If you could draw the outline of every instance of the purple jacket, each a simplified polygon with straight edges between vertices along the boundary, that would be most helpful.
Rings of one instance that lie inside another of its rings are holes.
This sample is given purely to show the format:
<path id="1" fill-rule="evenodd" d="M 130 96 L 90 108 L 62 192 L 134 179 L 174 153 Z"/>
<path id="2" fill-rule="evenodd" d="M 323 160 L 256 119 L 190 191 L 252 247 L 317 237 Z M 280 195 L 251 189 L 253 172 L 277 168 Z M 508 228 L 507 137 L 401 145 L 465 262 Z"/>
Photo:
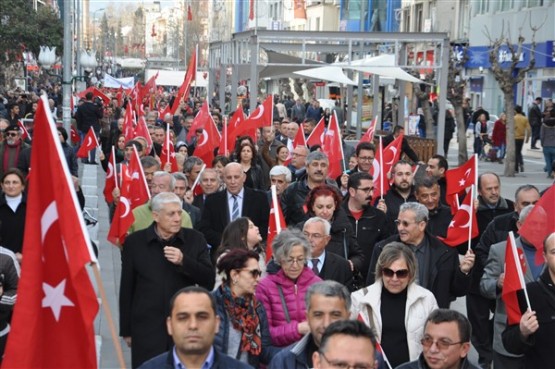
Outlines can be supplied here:
<path id="1" fill-rule="evenodd" d="M 283 347 L 291 344 L 301 339 L 302 335 L 298 333 L 297 324 L 306 321 L 305 293 L 310 285 L 322 280 L 313 273 L 311 269 L 305 266 L 296 283 L 287 277 L 281 269 L 275 274 L 269 274 L 260 281 L 256 289 L 256 297 L 261 301 L 265 308 L 270 328 L 270 333 L 273 345 Z M 278 286 L 282 289 L 290 319 L 288 323 L 286 317 L 283 307 Z"/>

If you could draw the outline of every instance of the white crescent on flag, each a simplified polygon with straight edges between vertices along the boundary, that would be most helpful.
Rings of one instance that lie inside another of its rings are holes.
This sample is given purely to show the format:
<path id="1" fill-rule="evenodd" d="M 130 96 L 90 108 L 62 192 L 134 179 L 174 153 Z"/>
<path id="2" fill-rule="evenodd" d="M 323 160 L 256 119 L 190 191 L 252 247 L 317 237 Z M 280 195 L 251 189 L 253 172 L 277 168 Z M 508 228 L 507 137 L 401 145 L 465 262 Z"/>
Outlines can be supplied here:
<path id="1" fill-rule="evenodd" d="M 373 179 L 374 179 L 378 178 L 381 172 L 381 169 L 379 161 L 376 159 L 374 159 L 373 161 L 372 170 L 372 174 L 371 172 Z"/>
<path id="2" fill-rule="evenodd" d="M 55 200 L 54 202 L 53 200 L 45 210 L 41 218 L 41 241 L 44 242 L 44 239 L 48 231 L 52 225 L 58 218 L 58 214 Z"/>
<path id="3" fill-rule="evenodd" d="M 391 161 L 384 163 L 388 165 L 393 165 L 393 162 L 397 153 L 397 148 L 393 146 L 388 149 L 392 152 Z M 385 152 L 384 155 L 385 157 Z"/>
<path id="4" fill-rule="evenodd" d="M 125 206 L 125 210 L 121 217 L 121 218 L 125 218 L 129 213 L 130 209 L 130 205 L 129 200 L 125 197 L 121 196 L 120 198 L 120 202 Z"/>
<path id="5" fill-rule="evenodd" d="M 108 162 L 107 174 L 106 179 L 109 179 L 113 177 L 114 175 L 114 170 L 113 166 L 111 162 Z"/>
<path id="6" fill-rule="evenodd" d="M 197 147 L 202 146 L 208 141 L 208 134 L 206 130 L 204 129 L 203 128 L 202 135 L 202 141 L 200 141 L 197 145 Z"/>
<path id="7" fill-rule="evenodd" d="M 472 222 L 472 217 L 470 212 L 471 212 L 470 206 L 466 204 L 462 204 L 459 209 L 468 213 L 468 222 L 465 224 L 460 226 L 460 228 L 469 228 Z"/>
<path id="8" fill-rule="evenodd" d="M 258 106 L 258 108 L 259 110 L 257 115 L 255 116 L 249 117 L 249 119 L 260 119 L 264 113 L 264 105 L 262 104 Z"/>
<path id="9" fill-rule="evenodd" d="M 88 147 L 90 147 L 92 144 L 92 139 L 89 135 L 87 142 L 85 146 Z"/>

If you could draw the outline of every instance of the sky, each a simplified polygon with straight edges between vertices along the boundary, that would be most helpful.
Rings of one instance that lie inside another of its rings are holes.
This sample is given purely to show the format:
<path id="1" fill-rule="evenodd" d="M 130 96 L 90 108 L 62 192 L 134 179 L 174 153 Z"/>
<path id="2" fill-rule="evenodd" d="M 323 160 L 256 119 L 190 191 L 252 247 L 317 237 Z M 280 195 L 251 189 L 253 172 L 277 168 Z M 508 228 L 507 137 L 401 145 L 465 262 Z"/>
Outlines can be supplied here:
<path id="1" fill-rule="evenodd" d="M 130 3 L 138 3 L 136 2 L 145 3 L 153 3 L 155 0 L 142 0 L 138 1 L 136 0 L 115 0 L 111 1 L 99 0 L 89 0 L 89 12 L 93 12 L 96 10 L 104 8 L 111 4 Z M 162 8 L 169 7 L 173 6 L 178 0 L 160 0 Z"/>

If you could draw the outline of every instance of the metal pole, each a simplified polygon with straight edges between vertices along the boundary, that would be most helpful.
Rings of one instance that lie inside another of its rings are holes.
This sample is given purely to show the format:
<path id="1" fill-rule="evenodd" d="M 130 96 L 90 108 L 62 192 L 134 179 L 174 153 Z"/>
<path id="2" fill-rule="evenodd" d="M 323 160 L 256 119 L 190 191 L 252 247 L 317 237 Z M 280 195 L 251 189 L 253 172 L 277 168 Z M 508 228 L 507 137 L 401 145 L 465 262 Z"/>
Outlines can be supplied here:
<path id="1" fill-rule="evenodd" d="M 249 95 L 250 97 L 249 102 L 250 112 L 252 113 L 256 107 L 257 100 L 258 94 L 258 73 L 257 69 L 258 63 L 258 39 L 256 34 L 251 37 L 250 52 L 250 88 Z"/>
<path id="2" fill-rule="evenodd" d="M 63 5 L 68 7 L 64 11 L 63 21 L 64 27 L 64 37 L 63 46 L 64 46 L 63 57 L 63 125 L 68 133 L 71 131 L 71 118 L 70 103 L 72 91 L 71 89 L 72 71 L 72 54 L 73 50 L 72 48 L 73 44 L 72 33 L 72 20 L 71 18 L 73 13 L 72 9 L 73 1 L 69 1 Z"/>
<path id="3" fill-rule="evenodd" d="M 437 125 L 438 129 L 437 134 L 437 138 L 436 153 L 443 155 L 445 155 L 443 148 L 443 144 L 445 132 L 445 111 L 446 103 L 448 71 L 450 47 L 450 43 L 448 38 L 445 38 L 442 43 L 441 52 L 441 69 L 439 69 L 439 108 Z"/>
<path id="4" fill-rule="evenodd" d="M 81 36 L 82 38 L 81 29 L 81 0 L 75 0 L 76 6 L 76 30 L 77 36 L 76 49 L 77 53 L 76 58 L 76 65 L 77 75 L 81 76 L 82 75 L 81 70 L 81 63 L 80 59 L 81 53 Z"/>

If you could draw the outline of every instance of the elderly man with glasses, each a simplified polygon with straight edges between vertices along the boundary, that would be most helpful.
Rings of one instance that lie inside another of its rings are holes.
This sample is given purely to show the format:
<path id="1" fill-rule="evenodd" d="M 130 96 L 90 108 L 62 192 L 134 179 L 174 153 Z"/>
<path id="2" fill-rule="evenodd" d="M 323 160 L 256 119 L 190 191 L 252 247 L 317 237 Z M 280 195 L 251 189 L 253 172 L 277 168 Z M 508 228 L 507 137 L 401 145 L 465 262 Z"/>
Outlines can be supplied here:
<path id="1" fill-rule="evenodd" d="M 3 176 L 8 169 L 18 167 L 18 161 L 23 150 L 30 148 L 30 146 L 22 141 L 20 129 L 17 125 L 9 125 L 4 132 L 4 141 L 0 145 L 0 176 Z M 22 169 L 28 169 L 27 167 Z"/>
<path id="2" fill-rule="evenodd" d="M 418 268 L 417 283 L 430 291 L 435 295 L 439 308 L 449 308 L 451 302 L 457 297 L 466 295 L 471 279 L 471 272 L 474 265 L 475 255 L 470 249 L 459 263 L 458 250 L 447 246 L 425 230 L 429 217 L 428 210 L 424 205 L 414 202 L 409 202 L 401 205 L 398 217 L 395 221 L 398 233 L 377 244 L 374 248 L 367 279 L 367 285 L 374 283 L 377 259 L 386 245 L 397 240 L 412 248 L 417 260 Z"/>

